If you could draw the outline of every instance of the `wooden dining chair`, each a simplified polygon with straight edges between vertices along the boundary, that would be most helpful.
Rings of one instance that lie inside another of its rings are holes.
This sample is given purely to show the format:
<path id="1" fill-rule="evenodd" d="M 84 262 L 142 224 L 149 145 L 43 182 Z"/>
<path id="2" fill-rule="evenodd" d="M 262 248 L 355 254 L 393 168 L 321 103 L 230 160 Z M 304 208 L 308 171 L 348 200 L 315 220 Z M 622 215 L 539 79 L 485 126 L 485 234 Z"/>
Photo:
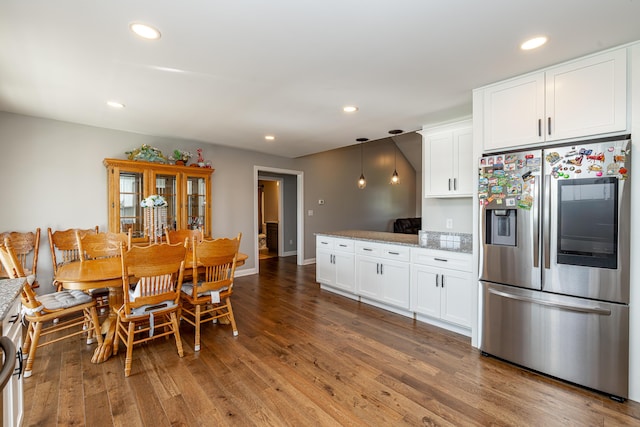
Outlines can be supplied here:
<path id="1" fill-rule="evenodd" d="M 185 270 L 183 282 L 187 282 L 192 280 L 192 271 L 189 267 L 191 255 L 190 254 L 193 242 L 200 242 L 205 239 L 202 229 L 197 229 L 193 230 L 191 229 L 169 230 L 165 228 L 165 236 L 166 242 L 170 244 L 183 243 L 188 239 L 189 243 L 187 247 L 188 257 Z"/>
<path id="2" fill-rule="evenodd" d="M 24 317 L 29 322 L 23 348 L 23 352 L 28 354 L 27 360 L 24 371 L 24 377 L 31 376 L 37 349 L 64 339 L 87 333 L 87 344 L 93 343 L 94 338 L 102 345 L 102 340 L 95 302 L 90 296 L 81 291 L 73 290 L 65 290 L 44 295 L 36 295 L 31 285 L 27 282 L 24 286 L 21 295 Z M 5 269 L 15 278 L 26 276 L 9 238 L 5 238 L 4 244 L 0 244 L 0 260 Z M 41 338 L 54 333 L 52 338 L 40 343 Z"/>
<path id="3" fill-rule="evenodd" d="M 204 232 L 200 229 L 189 229 L 171 230 L 165 229 L 165 236 L 167 243 L 172 244 L 181 243 L 185 242 L 188 237 L 191 243 L 196 242 L 201 242 L 204 238 Z"/>
<path id="4" fill-rule="evenodd" d="M 234 277 L 241 236 L 240 232 L 235 239 L 222 238 L 211 240 L 205 240 L 193 244 L 192 255 L 193 274 L 194 280 L 190 283 L 183 283 L 181 296 L 182 300 L 181 319 L 195 327 L 195 336 L 194 351 L 200 351 L 201 325 L 209 320 L 215 323 L 220 319 L 220 324 L 224 321 L 231 324 L 233 335 L 237 336 L 238 332 L 231 304 Z"/>
<path id="5" fill-rule="evenodd" d="M 76 242 L 80 257 L 80 261 L 103 258 L 114 257 L 119 257 L 121 254 L 121 245 L 124 244 L 127 251 L 132 247 L 132 233 L 130 228 L 127 233 L 97 232 L 99 233 L 83 233 L 79 230 L 76 230 Z"/>
<path id="6" fill-rule="evenodd" d="M 7 232 L 0 234 L 0 241 L 4 241 L 5 237 L 10 240 L 18 261 L 22 267 L 31 286 L 34 288 L 40 287 L 37 281 L 37 268 L 39 248 L 40 238 L 40 228 L 36 228 L 36 232 Z M 10 273 L 3 269 L 3 271 L 0 276 L 5 277 L 10 277 Z"/>
<path id="7" fill-rule="evenodd" d="M 146 342 L 163 336 L 174 335 L 179 356 L 183 357 L 183 348 L 179 330 L 180 295 L 184 271 L 186 251 L 185 244 L 180 243 L 175 245 L 163 244 L 154 244 L 144 247 L 133 246 L 126 252 L 123 244 L 121 251 L 123 292 L 124 290 L 124 303 L 117 313 L 116 335 L 114 341 L 113 353 L 117 354 L 120 339 L 126 347 L 125 376 L 129 376 L 131 372 L 133 348 L 136 344 Z M 134 289 L 130 289 L 130 283 L 135 283 Z"/>
<path id="8" fill-rule="evenodd" d="M 98 232 L 96 233 L 85 233 L 81 230 L 76 230 L 76 242 L 81 262 L 94 259 L 114 257 L 119 257 L 121 254 L 121 245 L 125 245 L 126 250 L 130 250 L 132 243 L 132 234 L 130 228 L 127 233 Z M 106 288 L 90 289 L 88 292 L 96 301 L 99 312 L 104 313 L 108 311 L 109 304 L 108 302 L 109 290 Z"/>
<path id="9" fill-rule="evenodd" d="M 81 236 L 87 234 L 97 234 L 99 230 L 98 225 L 91 229 L 85 229 L 73 228 L 65 230 L 59 230 L 53 231 L 48 227 L 48 237 L 54 276 L 53 286 L 59 291 L 62 289 L 62 284 L 55 281 L 55 277 L 59 266 L 71 262 L 80 261 L 80 253 L 78 249 L 76 232 L 79 232 Z"/>

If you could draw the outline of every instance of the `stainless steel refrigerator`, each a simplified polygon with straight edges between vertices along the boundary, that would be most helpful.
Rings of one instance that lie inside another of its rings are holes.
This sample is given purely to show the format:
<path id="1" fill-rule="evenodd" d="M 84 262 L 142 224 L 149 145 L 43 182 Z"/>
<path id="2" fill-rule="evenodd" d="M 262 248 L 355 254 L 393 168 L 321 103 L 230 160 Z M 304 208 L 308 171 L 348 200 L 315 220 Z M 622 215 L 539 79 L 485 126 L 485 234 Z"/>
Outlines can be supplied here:
<path id="1" fill-rule="evenodd" d="M 536 150 L 509 152 L 488 155 L 480 159 L 478 193 L 479 199 L 481 311 L 480 348 L 483 352 L 549 375 L 606 393 L 617 399 L 626 399 L 628 394 L 629 314 L 629 253 L 631 144 L 629 136 L 600 139 Z"/>

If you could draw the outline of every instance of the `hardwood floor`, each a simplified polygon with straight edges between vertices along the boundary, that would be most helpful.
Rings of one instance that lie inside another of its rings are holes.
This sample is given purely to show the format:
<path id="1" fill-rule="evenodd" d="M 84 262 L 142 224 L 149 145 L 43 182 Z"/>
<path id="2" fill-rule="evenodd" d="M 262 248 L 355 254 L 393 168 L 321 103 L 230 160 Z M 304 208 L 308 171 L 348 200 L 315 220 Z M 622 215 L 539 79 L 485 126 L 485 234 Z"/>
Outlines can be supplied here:
<path id="1" fill-rule="evenodd" d="M 294 257 L 261 260 L 261 274 L 237 278 L 233 302 L 240 336 L 234 338 L 228 325 L 203 326 L 201 352 L 193 353 L 193 329 L 183 321 L 181 328 L 185 357 L 179 359 L 173 340 L 160 340 L 134 348 L 132 376 L 124 378 L 124 351 L 102 364 L 89 363 L 94 346 L 88 346 L 80 339 L 67 340 L 39 349 L 32 376 L 25 380 L 25 426 L 85 425 L 90 426 L 209 426 L 238 425 L 346 426 L 444 425 L 581 426 L 640 425 L 640 404 L 634 402 L 618 403 L 600 394 L 544 377 L 482 355 L 471 346 L 468 338 L 320 290 L 315 281 L 315 266 L 296 266 Z"/>

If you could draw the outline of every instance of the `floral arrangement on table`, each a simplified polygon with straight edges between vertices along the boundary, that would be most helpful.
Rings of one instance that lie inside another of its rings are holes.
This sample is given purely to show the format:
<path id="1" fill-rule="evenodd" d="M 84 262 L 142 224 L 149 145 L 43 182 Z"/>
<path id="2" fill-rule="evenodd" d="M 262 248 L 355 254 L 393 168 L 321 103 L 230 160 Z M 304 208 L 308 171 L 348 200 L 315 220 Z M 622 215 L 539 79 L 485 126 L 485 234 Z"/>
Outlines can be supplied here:
<path id="1" fill-rule="evenodd" d="M 140 206 L 144 208 L 151 207 L 164 207 L 168 206 L 168 204 L 166 200 L 163 196 L 159 195 L 152 195 L 148 197 L 141 200 Z"/>
<path id="2" fill-rule="evenodd" d="M 186 165 L 186 164 L 192 156 L 192 153 L 189 152 L 184 150 L 175 149 L 169 159 L 172 160 L 178 164 L 178 162 L 181 162 Z"/>
<path id="3" fill-rule="evenodd" d="M 141 200 L 140 205 L 144 210 L 144 228 L 146 233 L 149 237 L 150 243 L 156 243 L 161 242 L 164 231 L 167 225 L 167 208 L 168 204 L 166 200 L 163 196 L 153 194 Z"/>
<path id="4" fill-rule="evenodd" d="M 143 144 L 141 147 L 134 150 L 125 152 L 129 160 L 144 161 L 158 163 L 169 163 L 168 159 L 164 155 L 158 148 L 151 146 L 147 144 Z"/>

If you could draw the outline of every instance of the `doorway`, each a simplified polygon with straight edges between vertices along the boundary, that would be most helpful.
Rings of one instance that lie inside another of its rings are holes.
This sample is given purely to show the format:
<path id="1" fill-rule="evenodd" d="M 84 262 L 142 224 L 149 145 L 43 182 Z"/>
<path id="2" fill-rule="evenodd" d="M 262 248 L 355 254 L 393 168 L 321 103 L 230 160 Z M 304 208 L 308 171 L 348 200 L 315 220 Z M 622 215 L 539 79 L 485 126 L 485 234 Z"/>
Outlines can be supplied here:
<path id="1" fill-rule="evenodd" d="M 272 236 L 277 235 L 277 256 L 297 256 L 297 265 L 303 265 L 304 258 L 303 187 L 303 172 L 299 171 L 261 166 L 254 166 L 254 235 L 256 240 L 254 256 L 257 261 L 260 257 L 260 238 L 262 233 L 267 238 L 269 223 L 265 221 L 267 217 L 266 206 L 261 205 L 263 198 L 260 194 L 260 181 L 269 181 L 278 183 L 279 190 L 277 222 L 277 233 L 274 224 L 270 226 Z M 256 262 L 256 269 L 259 273 L 259 262 Z M 273 213 L 271 213 L 269 218 L 273 219 Z"/>
<path id="2" fill-rule="evenodd" d="M 282 191 L 284 179 L 259 174 L 258 185 L 258 221 L 257 225 L 259 230 L 258 241 L 259 259 L 263 259 L 284 256 L 283 233 L 282 215 L 283 207 L 283 198 Z"/>

